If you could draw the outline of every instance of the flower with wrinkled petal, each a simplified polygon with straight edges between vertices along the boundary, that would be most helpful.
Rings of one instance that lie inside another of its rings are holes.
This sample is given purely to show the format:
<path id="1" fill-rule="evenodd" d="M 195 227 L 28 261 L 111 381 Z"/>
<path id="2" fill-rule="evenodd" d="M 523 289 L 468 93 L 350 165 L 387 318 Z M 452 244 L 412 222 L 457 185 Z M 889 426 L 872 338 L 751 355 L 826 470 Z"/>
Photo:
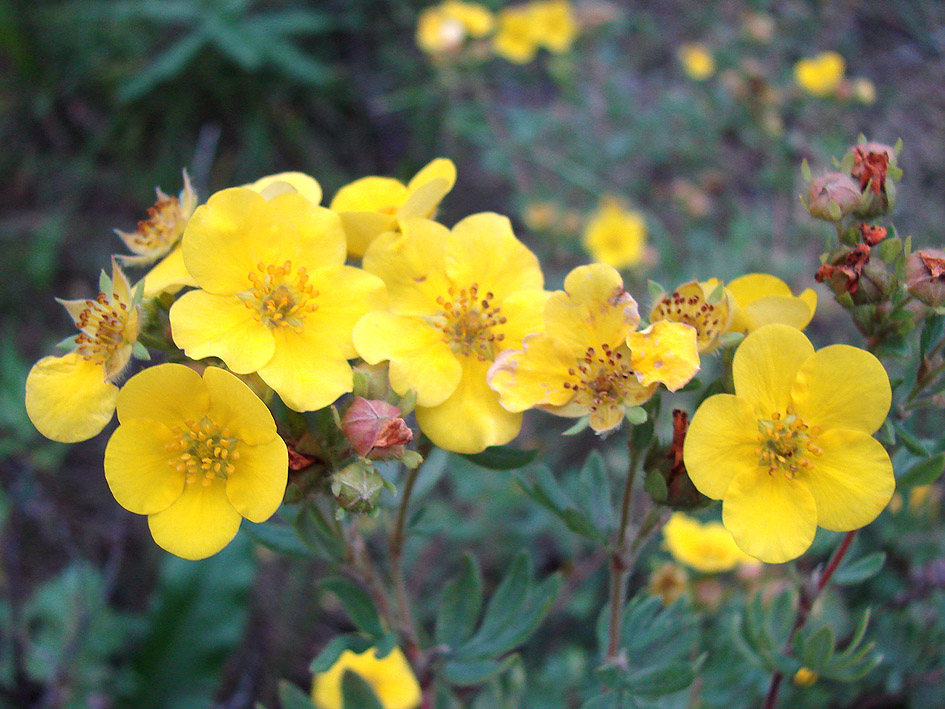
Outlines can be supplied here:
<path id="1" fill-rule="evenodd" d="M 396 230 L 399 220 L 417 217 L 431 218 L 443 198 L 452 188 L 456 179 L 456 168 L 451 160 L 441 158 L 432 161 L 418 172 L 406 185 L 393 178 L 374 176 L 364 177 L 341 188 L 332 200 L 330 208 L 341 217 L 347 241 L 347 250 L 352 257 L 361 258 L 370 243 L 382 233 Z"/>
<path id="2" fill-rule="evenodd" d="M 732 298 L 721 286 L 716 278 L 702 283 L 694 281 L 681 285 L 674 292 L 663 294 L 651 309 L 650 322 L 668 321 L 682 323 L 692 327 L 696 330 L 699 353 L 709 353 L 718 346 L 721 336 L 728 330 L 732 314 Z"/>
<path id="3" fill-rule="evenodd" d="M 507 443 L 519 433 L 522 416 L 500 407 L 497 394 L 488 388 L 485 376 L 491 364 L 506 349 L 519 347 L 524 336 L 541 328 L 541 309 L 547 296 L 538 260 L 515 236 L 507 217 L 485 212 L 464 218 L 452 230 L 426 219 L 402 220 L 399 232 L 388 232 L 374 241 L 364 255 L 363 268 L 385 280 L 390 296 L 390 308 L 372 311 L 359 321 L 354 331 L 354 344 L 361 357 L 372 365 L 388 359 L 390 384 L 401 397 L 412 389 L 417 395 L 416 419 L 422 431 L 439 447 L 462 453 L 478 452 L 489 446 Z"/>
<path id="4" fill-rule="evenodd" d="M 525 338 L 521 349 L 505 351 L 489 370 L 488 384 L 498 393 L 501 405 L 514 413 L 538 407 L 557 415 L 569 417 L 589 416 L 589 424 L 598 433 L 610 432 L 622 423 L 626 410 L 644 403 L 654 394 L 659 382 L 674 391 L 689 381 L 699 368 L 695 329 L 687 325 L 671 322 L 659 322 L 640 332 L 635 332 L 640 320 L 636 302 L 624 288 L 619 272 L 601 263 L 575 268 L 565 279 L 565 290 L 553 292 L 544 307 L 544 329 Z"/>
<path id="5" fill-rule="evenodd" d="M 735 543 L 730 532 L 719 522 L 702 523 L 698 520 L 683 513 L 675 512 L 663 528 L 665 547 L 676 560 L 700 572 L 713 573 L 728 571 L 742 564 L 758 564 L 757 560 L 744 553 Z"/>
<path id="6" fill-rule="evenodd" d="M 39 432 L 52 440 L 71 443 L 89 439 L 101 432 L 111 419 L 114 412 L 118 388 L 113 382 L 119 377 L 131 358 L 139 332 L 139 310 L 140 292 L 133 293 L 126 277 L 113 258 L 111 279 L 103 273 L 99 285 L 104 289 L 95 299 L 58 301 L 66 308 L 80 332 L 71 342 L 76 350 L 62 357 L 47 356 L 36 363 L 29 372 L 26 383 L 26 408 L 30 419 Z M 139 356 L 146 357 L 146 349 L 141 348 Z"/>
<path id="7" fill-rule="evenodd" d="M 286 445 L 277 434 L 275 422 L 265 404 L 237 377 L 222 369 L 210 367 L 201 375 L 184 365 L 164 364 L 144 370 L 130 379 L 118 394 L 117 411 L 120 424 L 108 442 L 104 462 L 106 481 L 117 502 L 132 513 L 148 515 L 148 524 L 155 542 L 166 551 L 186 559 L 202 559 L 217 553 L 233 539 L 243 518 L 262 523 L 274 513 L 283 500 L 287 482 L 288 459 Z"/>
<path id="8" fill-rule="evenodd" d="M 754 273 L 739 277 L 727 284 L 726 289 L 734 301 L 732 316 L 728 329 L 729 332 L 752 332 L 765 324 L 780 323 L 802 330 L 808 325 L 814 314 L 817 303 L 817 293 L 812 289 L 806 289 L 798 296 L 793 296 L 788 285 L 778 278 L 768 274 Z"/>
<path id="9" fill-rule="evenodd" d="M 838 52 L 828 51 L 812 57 L 800 59 L 794 66 L 794 76 L 796 83 L 809 93 L 817 97 L 824 97 L 834 94 L 845 76 L 845 59 Z"/>
<path id="10" fill-rule="evenodd" d="M 634 267 L 643 260 L 646 236 L 646 226 L 643 216 L 638 212 L 625 209 L 621 201 L 617 198 L 610 196 L 602 199 L 597 211 L 591 218 L 584 232 L 584 245 L 595 261 L 617 268 Z"/>
<path id="11" fill-rule="evenodd" d="M 834 345 L 816 351 L 802 332 L 782 324 L 770 324 L 751 333 L 737 349 L 733 362 L 734 395 L 718 394 L 704 401 L 693 417 L 684 446 L 684 460 L 692 482 L 706 496 L 723 501 L 723 523 L 744 552 L 767 563 L 781 563 L 802 555 L 812 543 L 818 525 L 829 530 L 847 532 L 873 522 L 889 501 L 895 488 L 891 460 L 882 445 L 871 435 L 882 425 L 891 404 L 891 388 L 884 367 L 871 353 L 846 345 Z"/>
<path id="12" fill-rule="evenodd" d="M 173 341 L 193 359 L 220 357 L 234 373 L 245 374 L 255 372 L 295 411 L 322 409 L 353 388 L 352 370 L 348 360 L 357 356 L 350 337 L 355 323 L 368 310 L 386 304 L 384 284 L 375 276 L 345 264 L 345 238 L 339 217 L 330 210 L 317 206 L 299 192 L 278 190 L 270 199 L 251 189 L 239 187 L 220 191 L 196 211 L 186 229 L 182 244 L 184 264 L 201 288 L 184 294 L 169 310 Z"/>
<path id="13" fill-rule="evenodd" d="M 311 693 L 312 700 L 319 709 L 343 709 L 342 682 L 344 674 L 349 671 L 358 675 L 369 685 L 383 709 L 416 709 L 422 701 L 421 689 L 412 670 L 400 648 L 395 648 L 385 657 L 379 660 L 375 647 L 361 653 L 345 650 L 334 664 L 326 672 L 315 675 Z"/>

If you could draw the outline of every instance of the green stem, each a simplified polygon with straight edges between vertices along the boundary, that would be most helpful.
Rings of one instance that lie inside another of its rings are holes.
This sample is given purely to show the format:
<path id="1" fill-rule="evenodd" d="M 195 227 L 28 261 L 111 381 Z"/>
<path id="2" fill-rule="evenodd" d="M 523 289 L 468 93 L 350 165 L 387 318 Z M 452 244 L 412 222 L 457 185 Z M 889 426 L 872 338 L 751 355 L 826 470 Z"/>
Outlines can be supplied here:
<path id="1" fill-rule="evenodd" d="M 402 563 L 403 549 L 406 537 L 405 530 L 406 517 L 410 499 L 420 469 L 418 465 L 415 469 L 408 469 L 395 521 L 394 528 L 389 541 L 389 549 L 391 561 L 391 573 L 395 595 L 399 611 L 400 630 L 405 640 L 407 655 L 413 660 L 419 659 L 420 651 L 418 636 L 408 601 Z"/>

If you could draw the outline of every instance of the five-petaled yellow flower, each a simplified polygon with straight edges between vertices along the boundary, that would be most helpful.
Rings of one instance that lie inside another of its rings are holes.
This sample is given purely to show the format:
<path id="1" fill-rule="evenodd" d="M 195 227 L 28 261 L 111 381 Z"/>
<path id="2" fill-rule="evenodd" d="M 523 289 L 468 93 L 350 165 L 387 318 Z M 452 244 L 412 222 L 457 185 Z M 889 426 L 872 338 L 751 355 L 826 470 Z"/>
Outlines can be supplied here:
<path id="1" fill-rule="evenodd" d="M 202 376 L 184 365 L 165 364 L 143 370 L 127 382 L 118 395 L 117 411 L 120 424 L 107 444 L 104 466 L 107 483 L 118 504 L 131 512 L 148 515 L 148 524 L 155 543 L 171 553 L 186 559 L 203 559 L 218 552 L 235 537 L 243 517 L 259 523 L 269 518 L 281 504 L 287 483 L 288 457 L 285 442 L 278 436 L 272 415 L 263 403 L 239 378 L 220 368 L 208 367 Z"/>
<path id="2" fill-rule="evenodd" d="M 375 276 L 345 264 L 345 238 L 338 215 L 315 204 L 298 192 L 278 190 L 270 199 L 250 188 L 232 188 L 217 193 L 195 212 L 188 225 L 182 243 L 184 263 L 201 288 L 184 294 L 169 310 L 174 341 L 193 359 L 218 356 L 237 374 L 256 372 L 293 410 L 306 411 L 323 408 L 353 388 L 352 370 L 347 360 L 357 356 L 351 340 L 352 327 L 365 312 L 386 303 L 383 283 Z"/>
<path id="3" fill-rule="evenodd" d="M 443 198 L 452 188 L 456 179 L 455 165 L 448 159 L 440 158 L 432 161 L 418 172 L 406 185 L 393 178 L 374 176 L 364 177 L 341 188 L 332 200 L 330 208 L 341 217 L 347 241 L 347 251 L 353 257 L 360 258 L 373 240 L 383 233 L 396 230 L 399 220 L 416 217 L 431 218 Z"/>
<path id="4" fill-rule="evenodd" d="M 360 676 L 371 688 L 383 709 L 416 709 L 422 701 L 421 688 L 402 651 L 396 647 L 385 657 L 379 660 L 374 647 L 359 654 L 347 649 L 326 672 L 315 675 L 310 696 L 318 709 L 344 709 L 341 686 L 345 672 L 350 671 Z"/>
<path id="5" fill-rule="evenodd" d="M 727 284 L 726 289 L 734 302 L 732 315 L 728 330 L 734 332 L 751 332 L 766 324 L 780 323 L 802 330 L 808 325 L 814 314 L 817 304 L 817 293 L 812 289 L 806 289 L 798 296 L 793 296 L 788 285 L 778 278 L 768 274 L 754 273 L 739 277 Z"/>
<path id="6" fill-rule="evenodd" d="M 114 412 L 118 388 L 114 383 L 129 362 L 136 345 L 139 329 L 139 310 L 140 290 L 133 294 L 129 283 L 113 258 L 111 279 L 102 274 L 100 284 L 104 289 L 95 299 L 58 301 L 66 308 L 80 332 L 74 339 L 75 351 L 60 357 L 48 356 L 37 362 L 29 372 L 26 383 L 25 404 L 30 419 L 40 433 L 53 440 L 70 443 L 86 440 L 98 434 L 111 419 Z"/>
<path id="7" fill-rule="evenodd" d="M 689 381 L 699 369 L 695 329 L 687 325 L 663 321 L 636 333 L 640 319 L 636 302 L 625 289 L 619 272 L 601 263 L 575 268 L 565 279 L 564 290 L 553 292 L 544 308 L 544 329 L 525 338 L 522 349 L 505 351 L 489 371 L 489 385 L 498 392 L 502 406 L 515 413 L 537 406 L 557 415 L 571 417 L 589 416 L 590 425 L 598 434 L 611 431 L 620 425 L 627 409 L 642 404 L 653 395 L 659 383 L 674 391 Z"/>
<path id="8" fill-rule="evenodd" d="M 825 97 L 834 94 L 845 76 L 845 61 L 841 55 L 832 51 L 828 51 L 809 58 L 802 58 L 794 66 L 794 77 L 797 84 L 810 94 L 819 97 Z"/>
<path id="9" fill-rule="evenodd" d="M 723 522 L 743 551 L 765 562 L 780 563 L 798 557 L 811 545 L 818 525 L 833 531 L 851 531 L 872 522 L 889 502 L 895 486 L 891 461 L 883 446 L 871 436 L 883 422 L 890 407 L 891 393 L 888 377 L 880 362 L 866 351 L 845 345 L 833 345 L 815 352 L 809 340 L 798 330 L 779 323 L 758 328 L 741 343 L 733 360 L 734 395 L 720 394 L 708 398 L 694 414 L 684 445 L 684 463 L 695 486 L 708 497 L 723 500 Z"/>
<path id="10" fill-rule="evenodd" d="M 700 572 L 713 573 L 728 571 L 740 565 L 757 565 L 759 561 L 744 553 L 735 543 L 731 533 L 720 522 L 708 522 L 703 524 L 696 519 L 680 512 L 676 512 L 671 517 L 663 529 L 665 547 L 676 560 Z"/>
<path id="11" fill-rule="evenodd" d="M 389 359 L 390 386 L 401 396 L 411 389 L 417 393 L 416 419 L 422 431 L 440 448 L 465 453 L 478 452 L 489 446 L 507 443 L 517 435 L 521 425 L 521 413 L 512 413 L 499 405 L 498 396 L 486 385 L 486 371 L 503 350 L 519 347 L 524 336 L 541 328 L 541 309 L 547 297 L 538 260 L 514 235 L 507 217 L 485 212 L 464 218 L 451 230 L 431 220 L 411 219 L 401 221 L 400 232 L 385 233 L 373 242 L 364 255 L 363 268 L 385 280 L 390 296 L 390 310 L 374 310 L 359 321 L 354 331 L 354 344 L 361 357 L 372 364 Z"/>
<path id="12" fill-rule="evenodd" d="M 597 212 L 591 218 L 584 232 L 583 241 L 585 247 L 595 261 L 620 269 L 637 265 L 643 259 L 645 246 L 646 232 L 645 221 L 641 213 L 625 209 L 620 200 L 610 195 L 601 199 Z"/>
<path id="13" fill-rule="evenodd" d="M 446 0 L 440 4 L 424 9 L 420 15 L 416 33 L 416 41 L 421 50 L 431 54 L 436 54 L 453 51 L 461 47 L 467 36 L 477 38 L 485 36 L 493 30 L 494 20 L 492 12 L 486 7 L 478 3 L 459 0 Z"/>

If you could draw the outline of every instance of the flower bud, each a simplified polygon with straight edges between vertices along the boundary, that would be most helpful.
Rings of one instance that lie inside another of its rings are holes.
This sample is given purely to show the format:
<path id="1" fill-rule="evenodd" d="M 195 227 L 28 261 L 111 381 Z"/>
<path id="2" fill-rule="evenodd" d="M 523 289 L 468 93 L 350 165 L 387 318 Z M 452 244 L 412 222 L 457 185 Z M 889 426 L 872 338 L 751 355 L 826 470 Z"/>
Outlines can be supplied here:
<path id="1" fill-rule="evenodd" d="M 334 473 L 331 478 L 331 491 L 336 498 L 340 507 L 355 513 L 371 513 L 376 506 L 381 490 L 388 486 L 372 463 L 359 460 Z"/>
<path id="2" fill-rule="evenodd" d="M 858 185 L 850 176 L 835 172 L 826 174 L 813 179 L 809 184 L 807 199 L 807 208 L 811 216 L 831 222 L 841 221 L 842 217 L 855 211 L 860 205 L 862 196 Z"/>
<path id="3" fill-rule="evenodd" d="M 913 252 L 906 260 L 906 284 L 909 292 L 921 302 L 934 307 L 945 305 L 945 251 L 938 249 L 927 249 Z"/>
<path id="4" fill-rule="evenodd" d="M 374 458 L 392 458 L 403 452 L 403 446 L 413 440 L 413 433 L 400 416 L 400 411 L 396 406 L 380 400 L 369 400 L 356 396 L 341 420 L 341 428 L 356 453 L 360 456 Z"/>
<path id="5" fill-rule="evenodd" d="M 887 178 L 897 178 L 900 173 L 896 164 L 896 151 L 893 147 L 879 143 L 872 142 L 860 144 L 852 148 L 844 159 L 844 164 L 852 164 L 850 175 L 857 180 L 862 194 L 862 201 L 856 211 L 857 215 L 868 218 L 885 214 L 893 208 L 895 201 L 895 188 L 887 182 Z"/>

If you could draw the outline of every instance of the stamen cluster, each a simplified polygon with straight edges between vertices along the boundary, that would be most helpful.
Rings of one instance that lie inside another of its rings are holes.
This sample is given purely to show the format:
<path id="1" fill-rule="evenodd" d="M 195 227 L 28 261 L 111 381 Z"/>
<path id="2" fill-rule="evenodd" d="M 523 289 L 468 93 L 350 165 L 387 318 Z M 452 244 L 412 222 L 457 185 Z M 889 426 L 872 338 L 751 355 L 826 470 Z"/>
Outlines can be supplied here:
<path id="1" fill-rule="evenodd" d="M 614 350 L 605 343 L 600 346 L 600 352 L 593 346 L 587 348 L 582 362 L 575 368 L 568 368 L 569 375 L 580 378 L 577 383 L 563 382 L 564 388 L 572 390 L 581 403 L 588 405 L 591 412 L 597 411 L 602 404 L 619 405 L 626 400 L 629 388 L 640 384 L 628 363 L 624 361 L 624 353 Z"/>
<path id="2" fill-rule="evenodd" d="M 439 295 L 435 301 L 443 308 L 440 314 L 442 320 L 438 319 L 433 324 L 444 333 L 444 340 L 455 354 L 469 355 L 474 354 L 479 361 L 494 361 L 494 343 L 502 342 L 505 334 L 492 332 L 492 329 L 507 322 L 506 317 L 500 314 L 501 307 L 491 305 L 495 295 L 488 291 L 480 301 L 478 284 L 473 283 L 468 289 L 460 289 L 450 286 L 448 290 L 449 300 Z"/>
<path id="3" fill-rule="evenodd" d="M 78 345 L 78 354 L 86 360 L 104 364 L 127 340 L 134 340 L 135 334 L 128 336 L 127 330 L 129 318 L 133 310 L 113 292 L 110 296 L 102 292 L 93 300 L 85 300 L 84 307 L 75 321 L 75 326 L 81 331 L 75 340 Z"/>
<path id="4" fill-rule="evenodd" d="M 301 332 L 304 316 L 317 310 L 319 305 L 314 301 L 319 295 L 312 285 L 305 267 L 301 267 L 296 270 L 294 276 L 291 261 L 286 260 L 282 266 L 258 264 L 256 270 L 260 273 L 250 272 L 247 277 L 252 284 L 251 289 L 240 294 L 240 298 L 249 309 L 254 311 L 254 318 L 271 328 L 282 327 L 290 327 L 297 332 Z"/>
<path id="5" fill-rule="evenodd" d="M 175 426 L 172 430 L 175 436 L 165 447 L 170 453 L 180 453 L 169 460 L 168 464 L 178 472 L 185 473 L 186 484 L 193 484 L 199 480 L 201 485 L 208 486 L 216 479 L 225 479 L 236 471 L 234 463 L 239 457 L 239 452 L 236 448 L 237 440 L 225 426 L 221 431 L 209 418 L 204 417 L 200 422 L 190 419 L 184 420 L 184 426 Z"/>
<path id="6" fill-rule="evenodd" d="M 758 424 L 759 431 L 758 440 L 761 445 L 757 449 L 759 465 L 767 469 L 769 474 L 774 475 L 780 469 L 788 479 L 793 479 L 802 470 L 810 470 L 814 465 L 807 455 L 820 456 L 823 452 L 821 448 L 815 444 L 814 439 L 820 432 L 819 426 L 809 427 L 795 413 L 793 407 L 789 406 L 786 411 L 786 415 L 782 417 L 781 412 L 774 412 L 770 419 L 759 419 Z"/>

